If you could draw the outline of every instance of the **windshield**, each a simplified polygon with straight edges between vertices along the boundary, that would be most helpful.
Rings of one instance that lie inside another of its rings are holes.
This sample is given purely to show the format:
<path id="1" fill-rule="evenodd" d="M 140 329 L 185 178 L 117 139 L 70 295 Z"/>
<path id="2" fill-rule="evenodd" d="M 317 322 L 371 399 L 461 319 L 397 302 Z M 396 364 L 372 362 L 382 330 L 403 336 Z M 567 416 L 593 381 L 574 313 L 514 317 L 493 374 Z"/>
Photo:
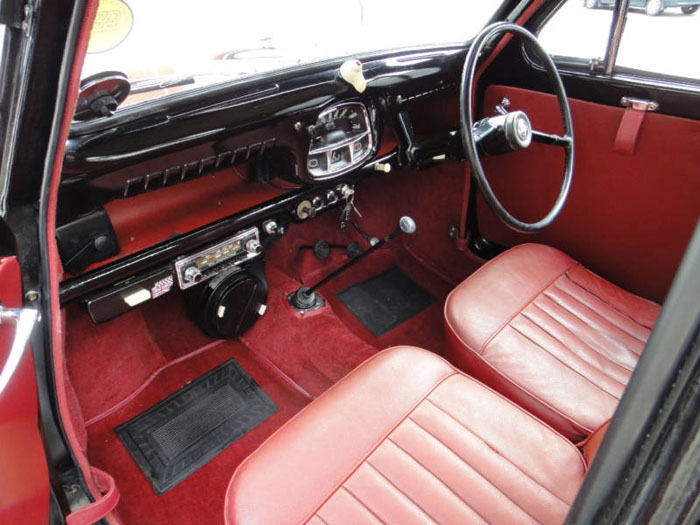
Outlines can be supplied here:
<path id="1" fill-rule="evenodd" d="M 229 81 L 255 74 L 336 57 L 418 45 L 461 42 L 473 37 L 485 24 L 503 0 L 432 0 L 428 2 L 410 2 L 393 0 L 252 0 L 248 2 L 225 0 L 100 0 L 82 73 L 82 78 L 110 71 L 124 73 L 132 85 L 131 94 L 121 107 L 194 87 Z"/>

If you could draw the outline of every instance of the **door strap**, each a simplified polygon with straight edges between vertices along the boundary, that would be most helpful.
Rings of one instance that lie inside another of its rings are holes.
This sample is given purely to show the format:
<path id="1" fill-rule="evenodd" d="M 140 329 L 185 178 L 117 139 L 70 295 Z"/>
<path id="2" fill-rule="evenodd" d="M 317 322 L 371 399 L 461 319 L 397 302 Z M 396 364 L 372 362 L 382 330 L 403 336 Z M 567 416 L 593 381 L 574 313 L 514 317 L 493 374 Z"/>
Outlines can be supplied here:
<path id="1" fill-rule="evenodd" d="M 614 151 L 621 154 L 632 155 L 635 149 L 642 123 L 647 112 L 658 110 L 658 102 L 627 97 L 622 97 L 621 104 L 627 107 L 620 122 L 614 145 Z"/>

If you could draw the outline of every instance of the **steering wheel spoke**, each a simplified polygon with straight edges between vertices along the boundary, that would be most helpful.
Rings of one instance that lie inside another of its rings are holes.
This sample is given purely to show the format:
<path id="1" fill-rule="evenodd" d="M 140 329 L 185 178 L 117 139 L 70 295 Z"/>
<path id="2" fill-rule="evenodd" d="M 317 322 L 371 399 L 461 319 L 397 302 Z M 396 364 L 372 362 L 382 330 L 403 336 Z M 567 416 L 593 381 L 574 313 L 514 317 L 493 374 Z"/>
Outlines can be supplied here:
<path id="1" fill-rule="evenodd" d="M 463 70 L 460 94 L 460 125 L 463 149 L 469 162 L 472 174 L 484 199 L 496 216 L 505 224 L 513 230 L 524 233 L 536 232 L 550 225 L 561 212 L 571 187 L 574 156 L 574 134 L 570 110 L 563 84 L 551 56 L 544 51 L 534 35 L 521 26 L 503 22 L 498 22 L 486 27 L 474 38 L 468 51 Z M 475 78 L 478 61 L 487 44 L 505 33 L 513 34 L 534 47 L 543 60 L 546 73 L 554 89 L 561 114 L 564 133 L 563 136 L 532 130 L 529 120 L 523 112 L 515 112 L 479 121 L 479 125 L 475 128 L 473 107 Z M 562 184 L 555 202 L 545 217 L 536 222 L 523 222 L 513 216 L 501 203 L 493 191 L 484 172 L 479 155 L 479 150 L 489 153 L 500 153 L 503 141 L 488 140 L 490 136 L 505 136 L 507 145 L 513 151 L 528 147 L 531 141 L 564 148 L 565 157 Z M 510 135 L 505 121 L 500 125 L 498 119 L 514 118 L 514 113 L 522 113 L 522 118 L 511 121 Z M 508 141 L 508 137 L 517 139 Z"/>
<path id="2" fill-rule="evenodd" d="M 536 130 L 532 130 L 532 141 L 543 144 L 556 146 L 561 147 L 567 149 L 571 147 L 573 143 L 572 137 L 566 135 L 564 136 L 542 132 Z"/>

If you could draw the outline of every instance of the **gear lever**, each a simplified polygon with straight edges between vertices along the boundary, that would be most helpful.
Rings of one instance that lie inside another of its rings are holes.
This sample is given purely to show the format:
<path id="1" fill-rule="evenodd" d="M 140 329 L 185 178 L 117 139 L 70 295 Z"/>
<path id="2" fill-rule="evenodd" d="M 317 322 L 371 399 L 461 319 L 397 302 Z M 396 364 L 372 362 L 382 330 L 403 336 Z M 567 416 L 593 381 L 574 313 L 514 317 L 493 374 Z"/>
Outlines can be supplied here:
<path id="1" fill-rule="evenodd" d="M 401 234 L 413 234 L 416 230 L 416 223 L 410 216 L 403 216 L 399 221 L 399 226 L 383 239 L 380 240 L 369 248 L 312 286 L 310 287 L 302 287 L 287 297 L 291 306 L 300 311 L 304 311 L 314 309 L 323 306 L 323 300 L 316 292 L 316 290 L 359 261 L 369 254 L 395 238 Z"/>

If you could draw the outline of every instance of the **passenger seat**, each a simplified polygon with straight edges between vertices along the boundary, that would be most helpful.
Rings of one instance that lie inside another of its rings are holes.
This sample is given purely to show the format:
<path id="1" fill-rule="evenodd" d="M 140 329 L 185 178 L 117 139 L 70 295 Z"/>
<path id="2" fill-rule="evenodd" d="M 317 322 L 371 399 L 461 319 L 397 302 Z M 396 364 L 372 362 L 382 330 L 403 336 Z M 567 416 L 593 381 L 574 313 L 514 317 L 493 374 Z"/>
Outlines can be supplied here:
<path id="1" fill-rule="evenodd" d="M 225 516 L 227 523 L 308 523 L 319 524 L 352 523 L 562 523 L 585 476 L 587 465 L 580 451 L 568 440 L 507 399 L 459 371 L 431 352 L 413 347 L 396 347 L 382 352 L 368 360 L 294 417 L 239 466 L 231 481 L 226 497 Z"/>

